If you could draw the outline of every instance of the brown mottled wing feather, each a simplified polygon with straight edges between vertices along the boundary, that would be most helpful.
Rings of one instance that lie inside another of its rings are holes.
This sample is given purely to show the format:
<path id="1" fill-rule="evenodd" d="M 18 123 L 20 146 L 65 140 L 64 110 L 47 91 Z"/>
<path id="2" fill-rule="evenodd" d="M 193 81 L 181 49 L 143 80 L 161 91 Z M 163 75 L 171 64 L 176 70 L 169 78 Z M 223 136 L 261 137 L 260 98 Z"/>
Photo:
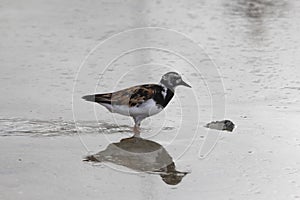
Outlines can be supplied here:
<path id="1" fill-rule="evenodd" d="M 159 85 L 152 84 L 149 84 L 145 85 L 135 86 L 112 93 L 100 94 L 96 94 L 94 97 L 94 101 L 98 103 L 106 103 L 116 105 L 125 105 L 134 106 L 139 105 L 151 98 L 155 95 L 156 91 L 155 88 Z"/>
<path id="2" fill-rule="evenodd" d="M 126 89 L 113 93 L 112 94 L 111 101 L 113 104 L 122 105 L 129 105 L 130 107 L 133 106 L 139 105 L 148 100 L 152 98 L 155 93 L 155 85 L 151 84 L 147 84 L 147 85 L 136 86 Z"/>

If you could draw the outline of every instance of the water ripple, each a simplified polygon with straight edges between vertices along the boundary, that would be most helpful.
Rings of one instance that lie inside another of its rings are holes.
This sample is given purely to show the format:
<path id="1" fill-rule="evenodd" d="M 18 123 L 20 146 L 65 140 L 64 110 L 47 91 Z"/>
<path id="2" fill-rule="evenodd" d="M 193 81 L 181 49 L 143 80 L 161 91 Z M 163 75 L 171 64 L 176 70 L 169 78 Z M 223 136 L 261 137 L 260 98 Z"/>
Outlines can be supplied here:
<path id="1" fill-rule="evenodd" d="M 105 122 L 85 121 L 77 122 L 77 128 L 73 121 L 54 120 L 32 120 L 17 118 L 12 118 L 8 119 L 0 119 L 0 136 L 27 136 L 25 135 L 34 136 L 52 136 L 69 135 L 73 135 L 78 133 L 83 134 L 97 134 L 101 133 L 108 134 L 116 133 L 131 132 L 131 127 L 124 125 L 118 125 L 106 123 Z"/>

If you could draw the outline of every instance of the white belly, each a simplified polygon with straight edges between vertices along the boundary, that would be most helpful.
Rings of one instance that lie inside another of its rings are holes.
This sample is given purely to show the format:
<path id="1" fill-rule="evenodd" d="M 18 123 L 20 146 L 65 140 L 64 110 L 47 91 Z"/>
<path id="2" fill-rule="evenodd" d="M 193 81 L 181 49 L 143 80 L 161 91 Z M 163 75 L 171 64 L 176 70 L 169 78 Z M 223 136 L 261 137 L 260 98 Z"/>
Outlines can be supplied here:
<path id="1" fill-rule="evenodd" d="M 130 107 L 126 106 L 128 105 L 115 105 L 101 104 L 104 106 L 111 112 L 116 113 L 127 116 L 144 116 L 146 117 L 154 115 L 162 111 L 163 109 L 163 107 L 157 106 L 154 100 L 151 99 L 138 106 Z"/>

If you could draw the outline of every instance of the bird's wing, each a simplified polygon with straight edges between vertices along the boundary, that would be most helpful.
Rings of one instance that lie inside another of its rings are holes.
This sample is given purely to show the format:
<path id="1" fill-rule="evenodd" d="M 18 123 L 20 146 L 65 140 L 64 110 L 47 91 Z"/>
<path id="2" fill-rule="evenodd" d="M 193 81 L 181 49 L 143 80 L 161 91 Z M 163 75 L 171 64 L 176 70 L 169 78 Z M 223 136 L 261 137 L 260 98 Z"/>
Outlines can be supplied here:
<path id="1" fill-rule="evenodd" d="M 122 105 L 129 105 L 129 107 L 134 106 L 141 104 L 146 101 L 152 98 L 155 94 L 157 85 L 153 84 L 146 84 L 148 85 L 144 85 L 136 86 L 112 93 L 111 100 L 111 101 L 113 104 Z"/>
<path id="2" fill-rule="evenodd" d="M 157 92 L 159 87 L 161 87 L 161 86 L 154 84 L 147 84 L 145 85 L 135 86 L 115 92 L 102 94 L 89 95 L 82 97 L 84 99 L 88 101 L 93 101 L 99 103 L 104 103 L 118 105 L 122 105 L 135 106 L 140 104 L 152 98 Z"/>

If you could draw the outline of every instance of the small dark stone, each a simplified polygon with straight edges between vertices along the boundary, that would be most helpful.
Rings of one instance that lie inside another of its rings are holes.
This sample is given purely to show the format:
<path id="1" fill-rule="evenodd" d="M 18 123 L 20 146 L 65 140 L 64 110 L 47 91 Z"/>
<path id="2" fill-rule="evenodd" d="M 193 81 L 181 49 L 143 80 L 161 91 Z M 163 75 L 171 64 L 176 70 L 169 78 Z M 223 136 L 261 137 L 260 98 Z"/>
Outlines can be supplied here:
<path id="1" fill-rule="evenodd" d="M 224 130 L 232 132 L 235 126 L 234 123 L 229 120 L 224 120 L 220 121 L 214 121 L 209 123 L 204 126 L 211 129 L 221 130 Z"/>

